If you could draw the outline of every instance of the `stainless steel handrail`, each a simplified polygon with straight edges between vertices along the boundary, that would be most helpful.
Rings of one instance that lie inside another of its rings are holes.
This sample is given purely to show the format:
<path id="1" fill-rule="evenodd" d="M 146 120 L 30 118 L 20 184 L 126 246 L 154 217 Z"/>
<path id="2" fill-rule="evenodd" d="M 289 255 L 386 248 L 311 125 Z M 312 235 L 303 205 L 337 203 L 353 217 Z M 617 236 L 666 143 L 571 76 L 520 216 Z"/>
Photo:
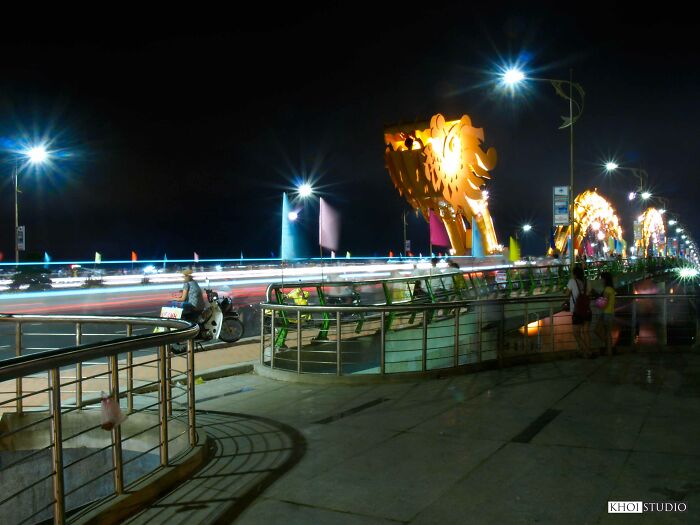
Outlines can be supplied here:
<path id="1" fill-rule="evenodd" d="M 82 382 L 104 378 L 108 383 L 107 389 L 114 398 L 127 397 L 127 413 L 150 412 L 157 407 L 157 423 L 152 428 L 160 428 L 158 442 L 153 449 L 160 449 L 161 467 L 170 463 L 169 443 L 186 434 L 190 448 L 196 444 L 194 400 L 194 338 L 199 330 L 197 325 L 181 320 L 124 316 L 0 314 L 0 322 L 16 326 L 15 341 L 20 345 L 16 350 L 17 357 L 0 361 L 0 382 L 16 381 L 15 412 L 20 416 L 27 411 L 23 403 L 28 397 L 39 394 L 48 395 L 48 418 L 30 418 L 28 424 L 23 422 L 11 430 L 0 432 L 0 438 L 9 438 L 48 422 L 51 426 L 50 444 L 41 450 L 51 450 L 52 463 L 50 476 L 53 487 L 53 503 L 34 511 L 33 517 L 53 505 L 53 523 L 64 523 L 66 519 L 66 497 L 82 489 L 91 481 L 66 490 L 65 470 L 90 456 L 63 465 L 63 443 L 88 433 L 99 426 L 81 430 L 65 436 L 62 419 L 72 412 L 81 412 L 86 405 L 82 398 Z M 82 340 L 83 326 L 87 324 L 105 324 L 126 326 L 127 337 L 119 337 L 113 340 L 73 346 L 21 356 L 22 326 L 28 323 L 63 324 L 75 324 L 76 343 Z M 172 389 L 173 371 L 170 344 L 187 342 L 186 365 L 186 419 L 172 412 Z M 158 362 L 158 377 L 153 385 L 159 394 L 155 404 L 134 408 L 134 398 L 144 387 L 143 383 L 134 389 L 133 367 L 142 366 L 149 370 L 149 363 Z M 122 438 L 120 425 L 116 425 L 111 431 L 111 443 L 102 449 L 112 448 L 112 467 L 107 471 L 112 473 L 115 494 L 121 494 L 125 489 L 124 464 L 122 442 L 134 438 L 134 433 Z M 134 362 L 133 353 L 140 350 L 158 348 L 157 359 Z M 23 391 L 23 381 L 47 380 L 48 372 L 48 387 L 35 389 L 29 393 Z M 168 425 L 181 418 L 188 429 L 168 437 Z M 164 328 L 164 332 L 133 335 L 134 326 Z M 75 387 L 76 401 L 67 407 L 62 395 L 62 388 L 69 392 Z M 75 366 L 76 379 L 62 380 L 60 370 Z M 107 369 L 97 374 L 83 376 L 83 369 L 93 371 L 95 366 Z M 34 486 L 30 485 L 18 490 L 12 497 L 19 497 Z M 126 367 L 120 366 L 119 354 L 126 354 Z M 19 460 L 3 466 L 8 468 L 24 461 Z M 8 414 L 8 405 L 3 401 L 3 411 Z M 106 362 L 100 365 L 94 361 L 105 358 Z M 93 361 L 86 369 L 81 366 L 88 361 Z M 126 372 L 126 381 L 120 377 L 120 372 Z M 97 400 L 88 400 L 86 404 L 94 404 Z M 125 389 L 120 388 L 120 382 L 127 385 Z"/>
<path id="2" fill-rule="evenodd" d="M 352 306 L 334 305 L 330 306 L 262 303 L 260 350 L 261 365 L 274 369 L 282 369 L 296 374 L 311 373 L 340 375 L 356 373 L 383 375 L 405 371 L 418 372 L 430 369 L 456 368 L 467 362 L 480 363 L 486 359 L 502 363 L 505 347 L 529 351 L 535 348 L 540 352 L 568 350 L 587 353 L 592 330 L 580 330 L 572 324 L 571 315 L 560 315 L 566 294 L 526 297 L 380 305 Z M 700 318 L 696 320 L 700 296 L 692 293 L 664 294 L 617 294 L 619 330 L 625 330 L 624 344 L 637 345 L 635 331 L 640 318 L 648 323 L 648 308 L 644 301 L 657 301 L 661 326 L 658 335 L 658 345 L 677 344 L 669 342 L 667 325 L 670 321 L 677 322 L 679 307 L 686 317 L 684 321 L 696 339 L 700 334 Z M 603 323 L 602 311 L 596 309 L 595 325 Z M 676 305 L 673 320 L 668 310 L 672 304 Z M 294 342 L 288 348 L 285 343 L 288 336 Z M 406 370 L 397 367 L 395 363 L 406 363 Z M 449 363 L 445 353 L 450 346 Z"/>

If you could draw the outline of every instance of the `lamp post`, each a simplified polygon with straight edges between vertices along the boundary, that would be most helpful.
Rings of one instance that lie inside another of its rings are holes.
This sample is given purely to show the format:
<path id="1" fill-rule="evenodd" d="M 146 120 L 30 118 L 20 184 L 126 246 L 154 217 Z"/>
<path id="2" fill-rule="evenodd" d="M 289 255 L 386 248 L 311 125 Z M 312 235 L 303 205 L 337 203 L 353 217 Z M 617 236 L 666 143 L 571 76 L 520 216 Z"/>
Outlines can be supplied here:
<path id="1" fill-rule="evenodd" d="M 18 197 L 19 193 L 19 186 L 18 181 L 20 173 L 19 160 L 16 156 L 14 164 L 13 176 L 14 188 L 15 222 L 15 264 L 18 265 L 19 259 L 19 201 Z M 46 162 L 49 158 L 49 154 L 44 145 L 38 145 L 26 149 L 20 152 L 20 156 L 26 159 L 29 165 L 40 165 Z"/>
<path id="2" fill-rule="evenodd" d="M 556 94 L 569 102 L 569 117 L 562 116 L 563 122 L 559 129 L 569 128 L 570 156 L 569 214 L 570 240 L 569 248 L 571 271 L 573 272 L 575 262 L 574 245 L 574 165 L 574 144 L 573 125 L 581 117 L 584 107 L 585 92 L 580 84 L 573 82 L 573 72 L 571 68 L 569 80 L 527 77 L 519 68 L 510 68 L 503 71 L 501 76 L 503 84 L 508 88 L 513 89 L 524 81 L 547 82 L 555 89 Z M 577 101 L 574 97 L 574 89 L 578 97 Z M 564 86 L 568 86 L 568 94 L 565 90 Z M 574 113 L 574 105 L 576 105 L 576 113 Z"/>

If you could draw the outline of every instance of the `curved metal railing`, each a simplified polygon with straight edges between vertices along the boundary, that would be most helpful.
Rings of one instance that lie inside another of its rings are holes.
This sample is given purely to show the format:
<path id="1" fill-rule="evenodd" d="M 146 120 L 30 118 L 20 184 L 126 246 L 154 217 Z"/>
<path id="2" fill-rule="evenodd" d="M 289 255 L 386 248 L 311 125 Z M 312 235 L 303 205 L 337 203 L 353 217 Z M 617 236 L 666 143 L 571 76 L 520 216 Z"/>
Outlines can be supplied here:
<path id="1" fill-rule="evenodd" d="M 52 519 L 56 523 L 64 523 L 67 516 L 88 508 L 91 503 L 114 494 L 121 494 L 145 475 L 168 464 L 196 444 L 194 401 L 194 338 L 199 330 L 196 325 L 178 320 L 117 316 L 0 315 L 0 328 L 12 327 L 11 333 L 0 334 L 14 339 L 16 357 L 0 361 L 0 515 L 11 522 L 28 523 Z M 66 325 L 75 339 L 75 346 L 28 354 L 24 339 L 30 335 L 54 338 L 68 334 L 33 332 L 37 327 Z M 100 390 L 119 400 L 127 419 L 107 432 L 101 429 Z M 170 345 L 186 342 L 187 353 L 173 355 Z M 184 369 L 179 371 L 172 365 L 184 359 Z M 90 327 L 100 327 L 100 332 L 91 334 Z M 106 334 L 105 326 L 116 330 Z M 36 506 L 43 498 L 47 504 Z M 85 342 L 100 337 L 99 341 Z"/>
<path id="2" fill-rule="evenodd" d="M 501 364 L 503 360 L 536 354 L 567 352 L 608 351 L 608 336 L 611 346 L 623 347 L 651 345 L 666 346 L 696 346 L 700 332 L 697 295 L 670 293 L 651 295 L 618 295 L 613 321 L 604 319 L 601 310 L 595 309 L 592 322 L 584 329 L 572 324 L 571 314 L 563 310 L 564 295 L 397 305 L 343 306 L 307 306 L 266 303 L 260 305 L 267 314 L 262 316 L 260 356 L 262 366 L 302 374 L 328 374 L 342 376 L 399 374 L 405 372 L 424 372 L 492 362 Z"/>

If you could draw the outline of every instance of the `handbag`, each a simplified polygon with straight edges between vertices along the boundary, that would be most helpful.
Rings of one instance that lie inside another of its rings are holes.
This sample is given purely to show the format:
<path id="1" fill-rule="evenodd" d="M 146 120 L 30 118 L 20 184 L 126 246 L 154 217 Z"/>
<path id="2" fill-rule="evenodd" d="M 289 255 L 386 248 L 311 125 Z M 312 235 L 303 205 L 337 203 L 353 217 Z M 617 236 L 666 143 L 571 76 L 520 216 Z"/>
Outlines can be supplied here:
<path id="1" fill-rule="evenodd" d="M 605 296 L 601 296 L 597 298 L 596 298 L 594 302 L 595 307 L 600 309 L 604 309 L 607 305 L 608 301 L 606 297 Z"/>

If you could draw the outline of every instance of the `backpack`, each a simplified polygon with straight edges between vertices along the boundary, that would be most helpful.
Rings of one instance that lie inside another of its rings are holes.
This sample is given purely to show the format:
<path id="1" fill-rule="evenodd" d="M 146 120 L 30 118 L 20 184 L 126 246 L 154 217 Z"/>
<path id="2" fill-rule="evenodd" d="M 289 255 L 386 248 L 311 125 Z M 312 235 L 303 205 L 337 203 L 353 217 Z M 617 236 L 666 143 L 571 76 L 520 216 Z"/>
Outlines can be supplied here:
<path id="1" fill-rule="evenodd" d="M 585 291 L 585 281 L 584 284 L 584 289 L 582 292 L 578 279 L 575 280 L 579 293 L 574 303 L 573 319 L 579 322 L 590 321 L 592 317 L 592 313 L 590 305 L 590 300 Z"/>

